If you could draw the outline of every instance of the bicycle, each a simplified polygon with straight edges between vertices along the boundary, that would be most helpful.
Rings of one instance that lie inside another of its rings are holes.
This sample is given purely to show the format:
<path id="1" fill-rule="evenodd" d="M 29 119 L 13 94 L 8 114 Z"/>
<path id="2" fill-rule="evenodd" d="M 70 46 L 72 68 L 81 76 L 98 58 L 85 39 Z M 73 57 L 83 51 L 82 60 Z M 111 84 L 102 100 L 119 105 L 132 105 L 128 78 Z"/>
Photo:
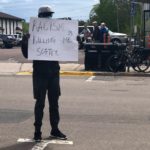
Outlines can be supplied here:
<path id="1" fill-rule="evenodd" d="M 118 48 L 119 49 L 115 50 L 114 54 L 111 55 L 107 60 L 107 64 L 106 64 L 108 68 L 109 71 L 114 72 L 122 71 L 125 72 L 126 70 L 126 66 L 127 68 L 129 73 L 130 67 L 132 67 L 135 71 L 140 72 L 141 70 L 139 68 L 139 63 L 141 62 L 141 58 L 138 52 L 138 49 L 134 46 L 133 45 L 131 49 L 129 46 L 120 44 L 119 46 L 118 44 Z"/>
<path id="2" fill-rule="evenodd" d="M 137 49 L 137 50 L 140 56 L 140 60 L 137 65 L 137 66 L 140 71 L 141 72 L 145 72 L 143 73 L 150 72 L 150 70 L 148 70 L 150 67 L 150 49 L 145 48 L 141 47 L 140 47 L 138 48 Z"/>

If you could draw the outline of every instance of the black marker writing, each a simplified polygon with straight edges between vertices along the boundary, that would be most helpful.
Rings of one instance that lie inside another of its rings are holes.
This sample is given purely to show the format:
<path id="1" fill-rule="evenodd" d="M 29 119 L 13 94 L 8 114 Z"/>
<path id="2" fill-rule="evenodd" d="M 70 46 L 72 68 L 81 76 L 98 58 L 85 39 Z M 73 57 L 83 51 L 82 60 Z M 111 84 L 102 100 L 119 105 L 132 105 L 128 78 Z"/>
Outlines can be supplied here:
<path id="1" fill-rule="evenodd" d="M 59 24 L 54 22 L 51 22 L 49 28 L 50 26 L 49 30 L 52 31 L 63 31 L 64 29 L 64 25 L 63 24 Z"/>
<path id="2" fill-rule="evenodd" d="M 32 31 L 34 31 L 34 30 L 36 26 L 36 20 L 33 21 Z"/>
<path id="3" fill-rule="evenodd" d="M 58 56 L 58 51 L 50 48 L 44 48 L 38 47 L 37 50 L 37 56 L 43 56 L 41 55 L 47 56 L 45 55 L 50 56 Z"/>
<path id="4" fill-rule="evenodd" d="M 64 37 L 62 41 L 64 43 L 62 44 L 68 43 L 72 43 L 72 41 L 70 37 Z"/>
<path id="5" fill-rule="evenodd" d="M 68 36 L 73 36 L 73 32 L 69 30 L 68 32 Z"/>
<path id="6" fill-rule="evenodd" d="M 37 22 L 36 20 L 33 20 L 32 31 L 40 32 L 45 31 L 64 31 L 64 25 L 65 24 L 61 23 L 60 24 L 55 22 L 50 21 L 52 22 L 41 21 Z"/>
<path id="7" fill-rule="evenodd" d="M 44 44 L 55 43 L 56 41 L 57 40 L 53 37 L 42 38 L 38 36 L 33 36 L 33 40 L 32 43 L 35 44 Z"/>

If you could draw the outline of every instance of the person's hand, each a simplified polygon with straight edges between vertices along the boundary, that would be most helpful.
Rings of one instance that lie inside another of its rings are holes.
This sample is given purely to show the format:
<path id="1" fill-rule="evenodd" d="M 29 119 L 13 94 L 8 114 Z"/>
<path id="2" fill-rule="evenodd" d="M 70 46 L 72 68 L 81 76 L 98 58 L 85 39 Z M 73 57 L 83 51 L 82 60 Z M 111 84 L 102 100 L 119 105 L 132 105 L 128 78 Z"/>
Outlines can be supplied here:
<path id="1" fill-rule="evenodd" d="M 25 35 L 28 40 L 30 38 L 30 34 L 28 33 L 25 34 Z"/>
<path id="2" fill-rule="evenodd" d="M 23 35 L 23 39 L 26 40 L 28 40 L 30 38 L 30 34 L 28 33 L 27 33 Z"/>
<path id="3" fill-rule="evenodd" d="M 77 35 L 76 39 L 79 43 L 80 41 L 80 37 L 81 36 Z"/>

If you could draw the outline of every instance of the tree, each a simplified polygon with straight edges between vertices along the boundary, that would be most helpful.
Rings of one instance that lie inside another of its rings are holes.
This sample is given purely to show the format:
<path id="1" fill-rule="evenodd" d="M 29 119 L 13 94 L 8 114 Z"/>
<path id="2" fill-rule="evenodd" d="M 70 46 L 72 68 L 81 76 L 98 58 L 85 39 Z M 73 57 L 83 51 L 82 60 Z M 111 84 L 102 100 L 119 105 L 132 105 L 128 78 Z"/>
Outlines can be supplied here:
<path id="1" fill-rule="evenodd" d="M 23 33 L 28 33 L 29 31 L 29 23 L 28 23 L 24 21 L 23 24 Z"/>
<path id="2" fill-rule="evenodd" d="M 120 30 L 118 31 L 125 32 L 129 33 L 130 31 L 130 2 L 127 0 L 115 0 L 114 3 L 116 7 L 116 13 L 117 11 L 116 15 L 118 12 L 118 16 L 119 28 Z"/>
<path id="3" fill-rule="evenodd" d="M 79 20 L 79 26 L 82 26 L 86 24 L 87 23 L 83 20 Z"/>
<path id="4" fill-rule="evenodd" d="M 115 17 L 115 6 L 112 0 L 101 0 L 100 3 L 94 6 L 90 14 L 90 20 L 92 21 L 96 20 L 98 23 L 105 22 L 109 28 L 110 26 L 111 28 L 111 30 L 115 30 L 116 29 L 115 26 L 116 22 L 115 24 L 116 17 L 115 19 L 116 15 Z"/>
<path id="5" fill-rule="evenodd" d="M 91 11 L 90 14 L 90 22 L 94 21 L 95 20 L 99 22 L 105 22 L 110 30 L 114 31 L 130 33 L 130 22 L 131 18 L 130 13 L 130 1 L 128 0 L 99 0 L 99 4 L 95 5 Z M 136 11 L 136 15 L 134 19 L 134 20 L 136 24 L 140 24 L 140 19 L 139 17 L 140 11 L 139 7 Z"/>

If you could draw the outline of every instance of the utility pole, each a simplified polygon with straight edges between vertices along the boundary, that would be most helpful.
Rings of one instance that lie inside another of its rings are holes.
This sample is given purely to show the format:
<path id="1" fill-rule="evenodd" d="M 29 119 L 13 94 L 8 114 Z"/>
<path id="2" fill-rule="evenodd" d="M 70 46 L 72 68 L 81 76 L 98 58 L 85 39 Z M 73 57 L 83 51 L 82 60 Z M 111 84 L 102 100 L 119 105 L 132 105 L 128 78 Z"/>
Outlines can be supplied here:
<path id="1" fill-rule="evenodd" d="M 118 33 L 120 29 L 119 28 L 119 22 L 118 9 L 118 4 L 116 2 L 116 10 L 117 22 L 117 27 Z"/>
<path id="2" fill-rule="evenodd" d="M 130 12 L 130 19 L 131 17 L 130 22 L 131 22 L 130 25 L 131 23 L 130 27 L 131 31 L 130 30 L 131 36 L 133 36 L 134 30 L 133 31 L 134 23 L 135 9 L 135 0 L 131 0 L 131 2 L 130 7 L 131 5 Z"/>
<path id="3" fill-rule="evenodd" d="M 113 0 L 114 5 L 116 8 L 116 15 L 115 13 L 116 17 L 116 23 L 117 27 L 117 31 L 118 33 L 120 29 L 119 28 L 119 18 L 118 9 L 119 9 L 118 5 L 118 1 L 117 0 Z"/>

